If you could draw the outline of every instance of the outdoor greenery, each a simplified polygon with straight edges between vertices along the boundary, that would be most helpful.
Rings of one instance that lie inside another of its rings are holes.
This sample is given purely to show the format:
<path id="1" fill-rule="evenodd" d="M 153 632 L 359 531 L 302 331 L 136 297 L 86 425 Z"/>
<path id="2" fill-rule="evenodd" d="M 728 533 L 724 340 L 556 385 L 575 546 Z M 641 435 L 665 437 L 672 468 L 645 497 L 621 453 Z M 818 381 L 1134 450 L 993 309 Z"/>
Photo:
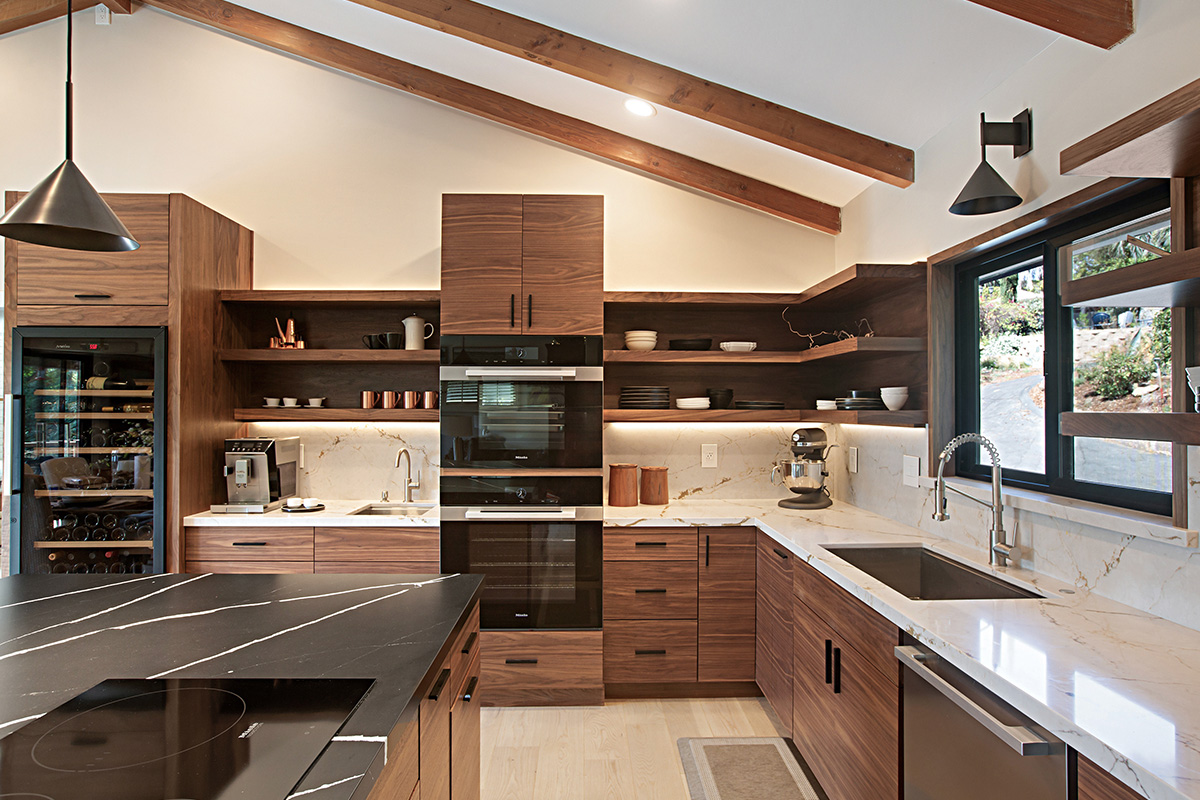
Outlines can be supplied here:
<path id="1" fill-rule="evenodd" d="M 1021 336 L 1041 332 L 1043 324 L 1043 302 L 1041 298 L 1021 301 L 1011 301 L 1004 298 L 996 297 L 980 301 L 980 332 L 983 340 L 1006 334 Z"/>
<path id="2" fill-rule="evenodd" d="M 1145 357 L 1138 353 L 1125 353 L 1114 347 L 1102 355 L 1093 366 L 1081 369 L 1078 374 L 1078 379 L 1091 384 L 1103 400 L 1116 400 L 1130 395 L 1133 391 L 1134 385 L 1148 381 L 1153 376 L 1153 366 Z"/>
<path id="3" fill-rule="evenodd" d="M 1150 328 L 1150 340 L 1149 351 L 1152 361 L 1161 365 L 1169 365 L 1171 361 L 1171 308 L 1163 308 L 1154 315 Z"/>
<path id="4" fill-rule="evenodd" d="M 1122 240 L 1114 243 L 1075 254 L 1072 258 L 1072 277 L 1078 279 L 1154 259 L 1158 257 L 1151 252 Z M 1170 251 L 1171 230 L 1169 223 L 1165 226 L 1137 237 L 1143 241 L 1160 249 Z"/>

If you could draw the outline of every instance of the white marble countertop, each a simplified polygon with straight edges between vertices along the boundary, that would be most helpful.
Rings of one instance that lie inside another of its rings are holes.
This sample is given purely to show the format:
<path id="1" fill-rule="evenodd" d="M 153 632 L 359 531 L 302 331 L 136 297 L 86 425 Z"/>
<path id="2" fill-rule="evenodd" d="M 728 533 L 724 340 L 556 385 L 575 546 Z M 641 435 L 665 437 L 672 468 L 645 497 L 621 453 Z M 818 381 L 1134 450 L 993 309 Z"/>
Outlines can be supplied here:
<path id="1" fill-rule="evenodd" d="M 354 515 L 350 513 L 373 503 L 363 501 L 328 501 L 324 510 L 313 512 L 288 512 L 277 510 L 259 514 L 201 512 L 185 517 L 183 523 L 185 527 L 426 527 L 437 527 L 439 523 L 438 506 L 424 503 L 411 504 L 415 507 L 425 509 L 421 516 L 364 515 Z"/>
<path id="2" fill-rule="evenodd" d="M 605 507 L 605 523 L 612 526 L 756 526 L 805 561 L 1077 750 L 1152 800 L 1200 800 L 1200 633 L 1033 572 L 1019 569 L 994 570 L 987 565 L 986 554 L 929 535 L 907 525 L 840 503 L 824 510 L 798 511 L 777 508 L 775 501 L 684 500 L 667 506 Z M 823 545 L 919 543 L 956 560 L 1047 595 L 1047 599 L 913 601 L 828 552 Z M 347 515 L 367 503 L 329 503 L 327 510 L 310 514 L 216 515 L 207 512 L 184 519 L 187 526 L 406 526 L 439 524 L 436 507 L 419 518 Z"/>

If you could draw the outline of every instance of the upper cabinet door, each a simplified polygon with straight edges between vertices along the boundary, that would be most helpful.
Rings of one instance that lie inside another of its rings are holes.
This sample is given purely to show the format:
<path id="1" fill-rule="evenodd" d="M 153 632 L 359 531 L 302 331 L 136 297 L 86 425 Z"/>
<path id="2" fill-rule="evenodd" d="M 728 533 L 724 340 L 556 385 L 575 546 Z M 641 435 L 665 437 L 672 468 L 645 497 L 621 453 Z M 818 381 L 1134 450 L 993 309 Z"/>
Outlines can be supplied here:
<path id="1" fill-rule="evenodd" d="M 504 334 L 521 332 L 522 252 L 522 195 L 443 195 L 441 261 L 441 334 Z"/>
<path id="2" fill-rule="evenodd" d="M 524 197 L 523 262 L 521 294 L 522 332 L 535 335 L 603 335 L 603 197 L 587 195 L 553 196 L 528 194 Z"/>
<path id="3" fill-rule="evenodd" d="M 9 240 L 6 245 L 17 269 L 17 303 L 21 305 L 78 305 L 165 306 L 168 302 L 169 199 L 167 195 L 108 194 L 103 197 L 141 246 L 133 252 L 84 252 L 41 246 Z"/>

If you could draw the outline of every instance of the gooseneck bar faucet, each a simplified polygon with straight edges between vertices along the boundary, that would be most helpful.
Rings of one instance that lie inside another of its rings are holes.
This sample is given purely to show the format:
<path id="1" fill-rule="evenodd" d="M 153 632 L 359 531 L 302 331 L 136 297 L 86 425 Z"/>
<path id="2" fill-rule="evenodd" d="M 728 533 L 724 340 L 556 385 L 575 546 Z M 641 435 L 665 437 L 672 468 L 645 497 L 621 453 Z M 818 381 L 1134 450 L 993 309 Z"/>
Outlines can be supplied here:
<path id="1" fill-rule="evenodd" d="M 967 433 L 956 437 L 947 443 L 939 455 L 939 464 L 935 492 L 935 512 L 932 518 L 940 523 L 949 519 L 945 494 L 947 489 L 992 510 L 992 526 L 989 532 L 989 564 L 998 567 L 1007 567 L 1009 559 L 1020 561 L 1020 549 L 1006 542 L 1003 521 L 1003 510 L 1000 457 L 994 444 L 981 434 Z M 946 464 L 956 449 L 967 442 L 977 443 L 988 452 L 992 463 L 992 499 L 990 503 L 980 500 L 945 483 L 944 470 Z"/>

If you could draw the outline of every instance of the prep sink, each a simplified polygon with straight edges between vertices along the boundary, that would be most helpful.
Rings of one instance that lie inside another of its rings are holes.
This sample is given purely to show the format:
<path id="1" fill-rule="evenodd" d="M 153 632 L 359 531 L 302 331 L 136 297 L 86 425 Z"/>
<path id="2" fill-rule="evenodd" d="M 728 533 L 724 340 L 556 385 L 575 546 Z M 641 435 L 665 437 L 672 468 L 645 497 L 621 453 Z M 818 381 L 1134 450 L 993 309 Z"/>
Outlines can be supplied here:
<path id="1" fill-rule="evenodd" d="M 1041 598 L 1045 596 L 965 566 L 920 546 L 835 546 L 824 549 L 894 589 L 913 600 L 947 600 Z"/>
<path id="2" fill-rule="evenodd" d="M 377 503 L 368 505 L 350 512 L 350 515 L 389 516 L 414 518 L 423 516 L 436 506 L 432 504 L 399 504 Z"/>

